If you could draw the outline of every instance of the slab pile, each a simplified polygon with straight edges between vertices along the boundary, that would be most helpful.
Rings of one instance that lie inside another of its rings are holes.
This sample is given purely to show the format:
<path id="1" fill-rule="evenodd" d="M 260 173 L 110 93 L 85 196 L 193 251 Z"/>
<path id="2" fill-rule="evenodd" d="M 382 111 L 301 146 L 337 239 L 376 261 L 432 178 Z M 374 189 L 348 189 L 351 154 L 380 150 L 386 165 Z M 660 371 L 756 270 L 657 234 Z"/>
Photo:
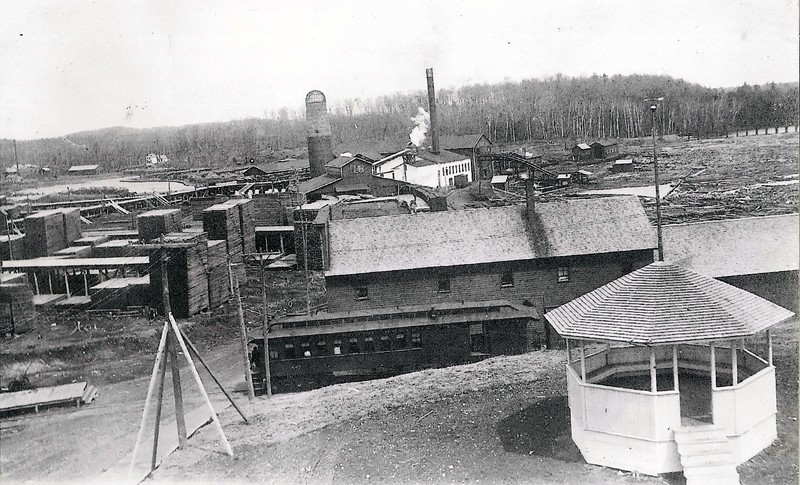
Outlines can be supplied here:
<path id="1" fill-rule="evenodd" d="M 28 216 L 24 219 L 27 257 L 40 257 L 53 255 L 56 251 L 68 247 L 72 242 L 81 237 L 80 209 L 62 209 L 43 210 Z"/>

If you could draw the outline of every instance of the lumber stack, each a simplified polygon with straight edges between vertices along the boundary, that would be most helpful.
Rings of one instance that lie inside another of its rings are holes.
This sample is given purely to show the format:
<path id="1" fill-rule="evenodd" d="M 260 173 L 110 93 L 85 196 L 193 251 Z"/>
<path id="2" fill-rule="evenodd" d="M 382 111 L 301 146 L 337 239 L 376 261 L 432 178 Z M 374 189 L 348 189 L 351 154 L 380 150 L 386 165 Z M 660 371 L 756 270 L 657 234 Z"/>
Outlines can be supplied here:
<path id="1" fill-rule="evenodd" d="M 53 209 L 35 213 L 26 217 L 24 222 L 26 237 L 26 248 L 28 257 L 40 257 L 53 255 L 56 251 L 68 247 L 72 242 L 81 237 L 80 209 Z"/>
<path id="2" fill-rule="evenodd" d="M 208 283 L 206 272 L 208 261 L 208 242 L 204 233 L 197 234 L 166 234 L 164 244 L 148 245 L 148 250 L 153 267 L 150 273 L 151 279 L 151 293 L 150 298 L 153 306 L 163 312 L 162 291 L 162 265 L 157 263 L 161 257 L 162 251 L 166 251 L 167 260 L 164 266 L 167 270 L 171 311 L 177 318 L 186 318 L 208 308 L 209 304 Z"/>
<path id="3" fill-rule="evenodd" d="M 141 306 L 148 303 L 148 296 L 150 280 L 149 276 L 141 277 L 113 278 L 90 287 L 90 294 L 92 302 L 91 308 L 100 309 L 125 309 L 130 306 Z"/>
<path id="4" fill-rule="evenodd" d="M 207 273 L 209 304 L 209 308 L 215 308 L 227 301 L 230 296 L 230 287 L 227 260 L 227 249 L 225 241 L 219 240 L 208 241 L 208 264 Z"/>
<path id="5" fill-rule="evenodd" d="M 226 202 L 214 205 L 203 211 L 203 227 L 208 235 L 209 240 L 225 240 L 230 263 L 233 264 L 233 273 L 242 285 L 246 280 L 246 275 L 243 263 L 245 254 L 251 254 L 255 252 L 255 227 L 253 217 L 253 203 L 251 199 L 231 199 Z"/>
<path id="6" fill-rule="evenodd" d="M 86 235 L 85 232 L 82 237 L 72 242 L 74 246 L 88 246 L 93 247 L 99 244 L 101 244 L 110 240 L 110 237 L 107 235 Z"/>
<path id="7" fill-rule="evenodd" d="M 137 220 L 138 233 L 139 239 L 146 241 L 157 239 L 162 235 L 170 233 L 179 232 L 183 230 L 183 219 L 180 209 L 161 209 L 146 212 L 138 215 Z"/>
<path id="8" fill-rule="evenodd" d="M 70 258 L 88 258 L 92 257 L 92 246 L 71 246 L 60 250 L 55 253 L 55 256 L 62 256 Z"/>
<path id="9" fill-rule="evenodd" d="M 33 300 L 33 293 L 26 282 L 0 283 L 0 331 L 3 335 L 10 333 L 20 333 L 32 327 L 35 323 L 36 314 L 34 309 Z"/>
<path id="10" fill-rule="evenodd" d="M 17 234 L 10 234 L 8 235 L 0 235 L 0 260 L 9 260 L 13 259 L 17 260 L 22 259 L 26 259 L 26 253 L 25 236 Z"/>
<path id="11" fill-rule="evenodd" d="M 97 245 L 92 249 L 94 257 L 99 258 L 126 257 L 134 256 L 141 253 L 132 245 L 130 241 L 126 240 L 110 240 Z"/>

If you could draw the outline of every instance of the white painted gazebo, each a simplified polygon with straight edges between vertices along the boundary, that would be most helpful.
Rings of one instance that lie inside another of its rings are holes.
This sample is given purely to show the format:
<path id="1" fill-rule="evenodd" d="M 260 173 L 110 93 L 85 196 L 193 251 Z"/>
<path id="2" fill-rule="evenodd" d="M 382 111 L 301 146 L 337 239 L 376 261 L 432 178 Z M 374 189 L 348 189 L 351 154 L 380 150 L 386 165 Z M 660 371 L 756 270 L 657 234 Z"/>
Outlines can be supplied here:
<path id="1" fill-rule="evenodd" d="M 792 317 L 793 313 L 757 296 L 727 284 L 663 262 L 656 262 L 618 279 L 545 314 L 545 318 L 567 341 L 567 378 L 572 437 L 587 462 L 651 475 L 683 471 L 688 483 L 738 483 L 736 467 L 769 446 L 776 437 L 776 408 L 775 377 L 769 328 Z M 762 348 L 760 356 L 753 352 Z"/>

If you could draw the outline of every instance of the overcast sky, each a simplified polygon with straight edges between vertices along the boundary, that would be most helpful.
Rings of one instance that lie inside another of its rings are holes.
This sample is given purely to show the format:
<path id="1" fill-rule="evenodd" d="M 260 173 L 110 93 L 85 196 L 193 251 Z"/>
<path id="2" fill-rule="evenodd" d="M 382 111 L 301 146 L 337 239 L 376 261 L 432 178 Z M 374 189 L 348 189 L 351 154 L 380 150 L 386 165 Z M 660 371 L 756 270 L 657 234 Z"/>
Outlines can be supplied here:
<path id="1" fill-rule="evenodd" d="M 798 81 L 798 5 L 796 0 L 764 0 L 562 1 L 296 1 L 57 1 L 1 0 L 0 5 L 0 138 L 31 139 L 111 126 L 147 127 L 262 117 L 284 106 L 299 109 L 308 90 L 321 89 L 332 103 L 342 99 L 425 89 L 425 67 L 434 67 L 437 87 L 457 87 L 465 84 L 544 77 L 560 73 L 572 76 L 599 74 L 665 74 L 712 87 Z"/>

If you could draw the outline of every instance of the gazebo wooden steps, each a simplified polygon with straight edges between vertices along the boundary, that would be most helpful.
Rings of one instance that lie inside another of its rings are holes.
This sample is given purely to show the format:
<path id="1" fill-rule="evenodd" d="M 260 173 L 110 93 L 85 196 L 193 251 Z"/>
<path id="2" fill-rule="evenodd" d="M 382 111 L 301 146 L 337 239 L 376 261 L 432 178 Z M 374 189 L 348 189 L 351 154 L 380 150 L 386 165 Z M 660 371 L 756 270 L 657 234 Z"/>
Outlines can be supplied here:
<path id="1" fill-rule="evenodd" d="M 728 485 L 739 484 L 739 476 L 736 470 L 736 462 L 731 444 L 722 428 L 711 425 L 682 427 L 675 429 L 674 435 L 687 485 L 712 484 Z"/>

